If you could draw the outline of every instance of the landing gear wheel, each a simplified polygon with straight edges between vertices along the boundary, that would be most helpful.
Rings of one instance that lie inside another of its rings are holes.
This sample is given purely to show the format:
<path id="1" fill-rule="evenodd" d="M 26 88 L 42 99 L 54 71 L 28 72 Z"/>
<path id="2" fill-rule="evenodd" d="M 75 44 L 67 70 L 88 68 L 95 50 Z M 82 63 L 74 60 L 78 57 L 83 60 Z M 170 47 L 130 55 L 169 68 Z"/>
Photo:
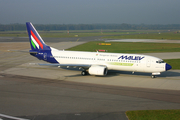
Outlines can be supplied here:
<path id="1" fill-rule="evenodd" d="M 155 78 L 157 76 L 153 75 L 152 74 L 151 78 Z"/>
<path id="2" fill-rule="evenodd" d="M 86 71 L 82 71 L 81 74 L 83 76 L 87 75 L 86 74 Z"/>

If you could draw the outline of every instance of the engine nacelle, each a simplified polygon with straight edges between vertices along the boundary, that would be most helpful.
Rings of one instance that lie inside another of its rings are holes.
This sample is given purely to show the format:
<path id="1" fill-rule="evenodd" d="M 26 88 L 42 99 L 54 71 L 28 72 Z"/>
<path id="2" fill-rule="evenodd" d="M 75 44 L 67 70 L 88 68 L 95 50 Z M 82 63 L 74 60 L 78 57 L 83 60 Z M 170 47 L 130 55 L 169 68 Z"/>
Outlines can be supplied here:
<path id="1" fill-rule="evenodd" d="M 108 70 L 107 67 L 103 66 L 91 66 L 89 69 L 89 74 L 92 75 L 107 75 Z"/>

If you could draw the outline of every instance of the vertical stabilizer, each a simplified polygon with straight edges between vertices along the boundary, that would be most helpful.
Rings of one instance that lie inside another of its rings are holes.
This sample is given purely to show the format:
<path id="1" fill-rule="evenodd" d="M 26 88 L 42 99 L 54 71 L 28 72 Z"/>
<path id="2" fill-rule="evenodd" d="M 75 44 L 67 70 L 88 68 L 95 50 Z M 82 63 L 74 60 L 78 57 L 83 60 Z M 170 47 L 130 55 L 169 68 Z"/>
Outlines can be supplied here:
<path id="1" fill-rule="evenodd" d="M 27 22 L 26 24 L 29 37 L 30 44 L 31 46 L 31 50 L 34 51 L 49 50 L 50 50 L 50 47 L 46 45 L 44 41 L 43 40 L 34 27 L 31 22 Z"/>

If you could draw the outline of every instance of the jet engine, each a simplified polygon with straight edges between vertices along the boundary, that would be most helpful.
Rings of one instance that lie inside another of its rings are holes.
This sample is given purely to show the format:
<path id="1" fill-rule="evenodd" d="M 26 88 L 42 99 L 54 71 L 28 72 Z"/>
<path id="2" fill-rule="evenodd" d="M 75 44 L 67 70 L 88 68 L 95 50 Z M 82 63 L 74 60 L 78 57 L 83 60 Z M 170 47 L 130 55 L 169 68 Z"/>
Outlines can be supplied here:
<path id="1" fill-rule="evenodd" d="M 107 75 L 108 70 L 107 67 L 103 66 L 91 66 L 89 69 L 89 74 L 92 75 Z"/>

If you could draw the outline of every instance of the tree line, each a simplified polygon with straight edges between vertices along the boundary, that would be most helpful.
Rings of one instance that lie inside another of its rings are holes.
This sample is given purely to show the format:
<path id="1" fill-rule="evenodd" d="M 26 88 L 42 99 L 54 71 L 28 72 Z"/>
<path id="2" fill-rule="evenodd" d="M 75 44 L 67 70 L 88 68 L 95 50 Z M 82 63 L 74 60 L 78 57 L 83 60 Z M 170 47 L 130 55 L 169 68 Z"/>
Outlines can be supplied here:
<path id="1" fill-rule="evenodd" d="M 124 24 L 46 24 L 48 25 L 42 24 L 37 24 L 33 25 L 35 26 L 37 30 L 49 31 L 54 30 L 88 30 L 105 29 L 109 29 L 116 30 L 114 29 L 123 30 L 173 30 L 171 29 L 179 30 L 180 28 L 180 24 L 170 24 L 166 25 L 158 24 L 154 25 L 140 24 L 139 25 L 135 24 L 128 24 L 122 23 Z M 22 31 L 26 30 L 26 25 L 24 24 L 0 24 L 0 31 Z"/>

